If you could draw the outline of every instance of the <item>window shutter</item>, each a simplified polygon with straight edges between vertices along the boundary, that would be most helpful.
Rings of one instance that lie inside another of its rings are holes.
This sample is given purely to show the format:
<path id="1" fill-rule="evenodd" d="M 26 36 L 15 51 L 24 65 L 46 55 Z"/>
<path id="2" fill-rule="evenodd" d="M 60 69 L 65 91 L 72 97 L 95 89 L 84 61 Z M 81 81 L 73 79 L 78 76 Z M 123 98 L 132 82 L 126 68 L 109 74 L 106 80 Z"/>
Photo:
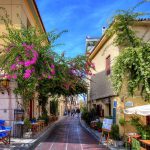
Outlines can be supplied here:
<path id="1" fill-rule="evenodd" d="M 110 54 L 106 59 L 106 69 L 105 67 L 106 71 L 106 75 L 109 75 L 110 73 Z"/>

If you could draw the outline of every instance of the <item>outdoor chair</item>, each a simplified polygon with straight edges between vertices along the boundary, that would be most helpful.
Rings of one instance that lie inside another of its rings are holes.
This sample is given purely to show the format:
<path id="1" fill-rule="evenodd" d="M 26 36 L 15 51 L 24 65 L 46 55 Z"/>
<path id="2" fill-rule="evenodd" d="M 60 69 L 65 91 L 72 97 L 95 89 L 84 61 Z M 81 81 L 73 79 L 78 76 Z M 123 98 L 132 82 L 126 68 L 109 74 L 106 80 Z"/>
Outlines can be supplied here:
<path id="1" fill-rule="evenodd" d="M 0 134 L 0 142 L 3 142 L 5 144 L 10 144 L 10 136 L 8 132 L 4 131 L 3 130 Z"/>
<path id="2" fill-rule="evenodd" d="M 5 144 L 10 144 L 11 131 L 12 127 L 4 126 L 0 126 L 0 141 L 4 143 Z"/>

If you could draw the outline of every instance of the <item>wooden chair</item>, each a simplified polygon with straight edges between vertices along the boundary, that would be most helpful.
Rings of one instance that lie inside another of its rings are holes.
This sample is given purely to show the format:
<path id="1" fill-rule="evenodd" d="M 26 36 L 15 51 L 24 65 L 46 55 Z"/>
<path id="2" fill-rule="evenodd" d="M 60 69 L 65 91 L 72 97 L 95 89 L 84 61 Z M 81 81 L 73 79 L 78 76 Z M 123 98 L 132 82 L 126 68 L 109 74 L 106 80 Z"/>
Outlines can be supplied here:
<path id="1" fill-rule="evenodd" d="M 4 143 L 5 144 L 10 144 L 10 134 L 6 131 L 2 131 L 0 134 L 0 141 Z"/>
<path id="2" fill-rule="evenodd" d="M 10 144 L 11 133 L 12 127 L 6 126 L 0 126 L 0 141 L 1 141 L 5 144 Z"/>

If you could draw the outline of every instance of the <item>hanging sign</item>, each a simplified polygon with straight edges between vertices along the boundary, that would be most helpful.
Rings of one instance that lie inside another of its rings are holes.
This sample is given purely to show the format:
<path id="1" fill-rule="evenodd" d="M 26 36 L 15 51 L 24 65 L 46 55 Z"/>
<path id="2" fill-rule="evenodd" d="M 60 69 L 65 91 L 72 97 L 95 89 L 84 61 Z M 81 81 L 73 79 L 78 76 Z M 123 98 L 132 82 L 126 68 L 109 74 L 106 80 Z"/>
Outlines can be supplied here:
<path id="1" fill-rule="evenodd" d="M 117 106 L 117 101 L 115 100 L 113 104 L 113 108 L 116 108 Z"/>

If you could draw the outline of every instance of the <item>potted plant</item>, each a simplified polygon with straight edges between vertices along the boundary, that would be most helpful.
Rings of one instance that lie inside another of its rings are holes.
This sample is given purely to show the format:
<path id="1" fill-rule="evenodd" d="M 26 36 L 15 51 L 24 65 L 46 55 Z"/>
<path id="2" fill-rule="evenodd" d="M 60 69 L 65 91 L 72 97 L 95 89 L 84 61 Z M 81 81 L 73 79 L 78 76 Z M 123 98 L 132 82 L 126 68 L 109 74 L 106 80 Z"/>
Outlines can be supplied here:
<path id="1" fill-rule="evenodd" d="M 143 130 L 141 131 L 141 135 L 143 140 L 149 140 L 150 138 L 150 126 L 149 125 L 145 125 L 144 127 L 143 125 Z"/>
<path id="2" fill-rule="evenodd" d="M 120 139 L 119 130 L 119 126 L 117 124 L 113 124 L 111 128 L 110 137 L 111 135 L 111 137 L 114 141 L 114 146 L 117 147 L 118 146 L 118 142 Z"/>
<path id="3" fill-rule="evenodd" d="M 31 131 L 31 123 L 29 119 L 27 118 L 25 118 L 24 121 L 24 128 L 25 132 L 30 131 Z"/>
<path id="4" fill-rule="evenodd" d="M 124 126 L 126 123 L 125 119 L 122 117 L 119 119 L 119 124 L 122 126 Z"/>
<path id="5" fill-rule="evenodd" d="M 100 132 L 102 132 L 102 123 L 101 122 L 97 122 L 96 127 L 97 125 L 97 130 Z"/>

